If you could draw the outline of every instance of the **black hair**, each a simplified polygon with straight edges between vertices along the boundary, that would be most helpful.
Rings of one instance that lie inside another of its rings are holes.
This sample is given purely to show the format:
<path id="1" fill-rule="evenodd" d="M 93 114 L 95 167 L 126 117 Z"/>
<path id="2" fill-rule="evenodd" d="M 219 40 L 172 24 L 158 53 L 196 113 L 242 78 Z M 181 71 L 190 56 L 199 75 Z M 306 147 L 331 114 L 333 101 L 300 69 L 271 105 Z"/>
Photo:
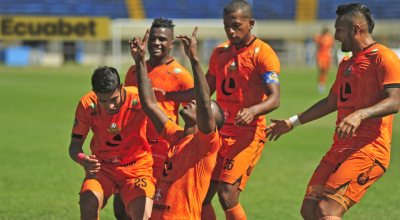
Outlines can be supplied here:
<path id="1" fill-rule="evenodd" d="M 220 105 L 214 100 L 212 100 L 216 105 L 218 109 L 218 115 L 214 114 L 214 118 L 218 131 L 220 131 L 224 125 L 225 121 L 225 116 L 223 111 Z"/>
<path id="2" fill-rule="evenodd" d="M 366 6 L 360 3 L 350 3 L 352 4 L 339 5 L 336 10 L 336 14 L 339 16 L 343 15 L 347 15 L 362 14 L 366 18 L 368 25 L 368 30 L 370 34 L 371 34 L 374 28 L 375 22 L 372 14 L 370 9 Z"/>
<path id="3" fill-rule="evenodd" d="M 229 14 L 239 11 L 243 12 L 242 13 L 242 18 L 245 18 L 252 19 L 252 10 L 250 6 L 246 1 L 240 0 L 234 0 L 227 4 L 223 10 L 223 13 L 225 14 Z"/>
<path id="4" fill-rule="evenodd" d="M 174 34 L 174 30 L 173 29 L 175 25 L 173 24 L 173 20 L 167 19 L 163 19 L 161 15 L 159 18 L 155 18 L 152 24 L 151 28 L 167 28 L 171 30 L 172 31 L 172 35 Z"/>
<path id="5" fill-rule="evenodd" d="M 116 69 L 112 67 L 104 66 L 99 66 L 94 72 L 91 79 L 93 91 L 96 93 L 107 93 L 116 91 L 120 86 L 120 78 L 118 73 Z"/>

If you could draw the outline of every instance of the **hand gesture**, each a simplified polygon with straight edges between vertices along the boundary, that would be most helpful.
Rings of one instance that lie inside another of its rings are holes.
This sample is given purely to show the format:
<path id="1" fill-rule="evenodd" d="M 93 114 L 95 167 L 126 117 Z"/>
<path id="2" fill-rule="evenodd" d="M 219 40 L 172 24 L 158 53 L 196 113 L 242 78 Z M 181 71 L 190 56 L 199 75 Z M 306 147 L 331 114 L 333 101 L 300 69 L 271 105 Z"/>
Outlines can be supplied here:
<path id="1" fill-rule="evenodd" d="M 96 156 L 94 155 L 87 155 L 82 161 L 82 166 L 83 166 L 85 170 L 88 174 L 87 178 L 92 179 L 98 178 L 97 177 L 96 173 L 99 172 L 100 168 L 100 164 L 96 158 Z"/>
<path id="2" fill-rule="evenodd" d="M 131 54 L 134 60 L 136 61 L 140 61 L 145 59 L 145 55 L 146 49 L 147 39 L 150 31 L 151 30 L 147 29 L 146 33 L 143 39 L 143 41 L 141 41 L 139 37 L 136 37 L 129 41 L 130 48 Z"/>
<path id="3" fill-rule="evenodd" d="M 281 120 L 277 120 L 271 119 L 272 124 L 269 125 L 265 131 L 266 131 L 266 138 L 270 137 L 269 138 L 270 142 L 273 138 L 275 142 L 282 134 L 283 134 L 287 133 L 293 129 L 293 127 L 289 119 Z M 275 136 L 275 140 L 274 138 Z"/>
<path id="4" fill-rule="evenodd" d="M 348 135 L 350 140 L 353 136 L 356 130 L 360 124 L 361 122 L 361 114 L 357 112 L 353 112 L 353 113 L 344 118 L 335 128 L 335 133 L 338 134 L 338 139 L 341 140 L 345 140 Z"/>
<path id="5" fill-rule="evenodd" d="M 196 60 L 198 59 L 197 54 L 197 46 L 196 35 L 198 28 L 198 26 L 196 26 L 193 33 L 191 38 L 186 35 L 178 35 L 175 37 L 180 38 L 184 47 L 185 54 L 187 55 L 190 60 Z"/>
<path id="6" fill-rule="evenodd" d="M 243 127 L 246 126 L 253 121 L 254 117 L 254 112 L 249 108 L 244 108 L 238 112 L 236 118 L 234 119 L 235 121 L 235 125 L 239 127 Z"/>
<path id="7" fill-rule="evenodd" d="M 166 91 L 165 91 L 162 89 L 153 87 L 153 90 L 155 94 L 157 101 L 158 102 L 166 101 Z"/>

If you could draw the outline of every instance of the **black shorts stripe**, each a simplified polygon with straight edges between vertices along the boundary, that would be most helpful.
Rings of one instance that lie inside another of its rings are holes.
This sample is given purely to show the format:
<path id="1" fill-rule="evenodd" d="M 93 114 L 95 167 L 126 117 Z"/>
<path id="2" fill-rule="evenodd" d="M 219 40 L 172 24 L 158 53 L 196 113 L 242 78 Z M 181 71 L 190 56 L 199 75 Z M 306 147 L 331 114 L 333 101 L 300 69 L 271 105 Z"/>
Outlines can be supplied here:
<path id="1" fill-rule="evenodd" d="M 384 171 L 385 172 L 386 172 L 386 168 L 377 160 L 375 160 L 375 163 L 379 165 Z"/>
<path id="2" fill-rule="evenodd" d="M 400 84 L 386 84 L 388 85 L 384 85 L 384 87 L 385 89 L 390 88 L 400 88 Z"/>
<path id="3" fill-rule="evenodd" d="M 79 134 L 72 133 L 71 137 L 74 138 L 78 139 L 82 139 L 83 137 L 83 135 L 79 135 Z"/>

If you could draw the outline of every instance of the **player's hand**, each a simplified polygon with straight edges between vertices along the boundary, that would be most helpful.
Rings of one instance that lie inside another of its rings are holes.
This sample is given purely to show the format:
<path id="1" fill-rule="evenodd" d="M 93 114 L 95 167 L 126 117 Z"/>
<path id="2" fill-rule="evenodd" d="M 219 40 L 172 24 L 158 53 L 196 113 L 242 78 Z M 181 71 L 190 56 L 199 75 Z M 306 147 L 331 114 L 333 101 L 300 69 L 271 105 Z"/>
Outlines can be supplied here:
<path id="1" fill-rule="evenodd" d="M 277 120 L 271 119 L 272 124 L 269 125 L 266 129 L 266 138 L 270 137 L 269 138 L 270 142 L 273 138 L 275 142 L 282 134 L 283 134 L 287 133 L 293 129 L 293 127 L 289 119 L 279 120 Z"/>
<path id="2" fill-rule="evenodd" d="M 254 111 L 251 110 L 251 108 L 244 108 L 238 112 L 235 119 L 235 125 L 239 127 L 243 127 L 246 126 L 253 121 L 254 117 Z"/>
<path id="3" fill-rule="evenodd" d="M 166 94 L 167 94 L 165 90 L 158 88 L 153 87 L 153 90 L 155 94 L 157 101 L 158 102 L 166 101 Z"/>
<path id="4" fill-rule="evenodd" d="M 96 156 L 94 155 L 87 155 L 82 161 L 82 165 L 87 173 L 88 173 L 88 178 L 97 178 L 96 173 L 99 172 L 100 168 L 100 164 L 96 158 Z"/>
<path id="5" fill-rule="evenodd" d="M 146 33 L 142 41 L 139 37 L 136 37 L 129 41 L 130 48 L 131 54 L 134 60 L 137 61 L 141 61 L 145 59 L 145 55 L 146 49 L 147 39 L 150 31 L 151 30 L 147 29 Z"/>
<path id="6" fill-rule="evenodd" d="M 186 35 L 178 35 L 175 37 L 180 38 L 184 47 L 185 54 L 187 55 L 190 60 L 196 60 L 198 59 L 197 54 L 197 44 L 196 35 L 198 28 L 198 26 L 196 26 L 193 33 L 191 38 Z"/>
<path id="7" fill-rule="evenodd" d="M 353 112 L 353 113 L 344 118 L 335 128 L 335 133 L 338 134 L 338 139 L 341 140 L 345 140 L 347 136 L 351 140 L 356 130 L 360 124 L 362 120 L 361 119 L 361 113 L 357 112 Z"/>

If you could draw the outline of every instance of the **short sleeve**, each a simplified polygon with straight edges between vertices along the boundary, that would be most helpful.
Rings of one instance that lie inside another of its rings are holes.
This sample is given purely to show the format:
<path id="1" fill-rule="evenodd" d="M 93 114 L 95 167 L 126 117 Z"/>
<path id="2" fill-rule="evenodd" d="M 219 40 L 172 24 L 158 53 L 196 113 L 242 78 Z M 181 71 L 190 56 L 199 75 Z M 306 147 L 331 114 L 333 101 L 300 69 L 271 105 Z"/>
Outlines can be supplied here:
<path id="1" fill-rule="evenodd" d="M 379 82 L 381 89 L 384 89 L 386 85 L 388 85 L 399 84 L 398 86 L 400 87 L 400 62 L 398 56 L 392 51 L 388 49 L 385 50 L 381 51 L 380 51 L 378 55 L 377 55 L 376 66 Z"/>
<path id="2" fill-rule="evenodd" d="M 83 102 L 79 102 L 78 106 L 75 113 L 75 118 L 73 127 L 72 132 L 72 138 L 82 139 L 86 139 L 86 137 L 90 129 L 90 122 L 88 119 L 88 118 L 85 113 L 85 109 L 82 103 Z"/>
<path id="3" fill-rule="evenodd" d="M 216 76 L 217 72 L 216 71 L 216 57 L 218 46 L 213 52 L 212 56 L 210 57 L 209 68 L 208 73 L 214 76 Z"/>
<path id="4" fill-rule="evenodd" d="M 184 129 L 178 125 L 173 122 L 174 121 L 169 120 L 164 126 L 164 127 L 160 135 L 165 141 L 169 143 L 170 146 L 174 146 L 173 145 L 180 137 L 182 137 L 183 131 Z"/>
<path id="5" fill-rule="evenodd" d="M 206 155 L 212 154 L 213 153 L 219 150 L 220 146 L 219 135 L 218 131 L 214 131 L 208 134 L 203 134 L 199 129 L 198 131 L 195 135 L 196 142 L 198 145 L 199 149 Z"/>
<path id="6" fill-rule="evenodd" d="M 261 75 L 262 75 L 265 73 L 272 72 L 278 74 L 279 74 L 280 70 L 280 63 L 278 58 L 276 54 L 273 50 L 273 49 L 268 46 L 267 47 L 267 48 L 260 50 L 260 55 L 258 56 L 258 60 L 257 67 Z"/>
<path id="7" fill-rule="evenodd" d="M 194 81 L 190 73 L 191 72 L 185 71 L 185 73 L 181 80 L 180 86 L 181 90 L 181 91 L 190 89 L 194 87 Z"/>

